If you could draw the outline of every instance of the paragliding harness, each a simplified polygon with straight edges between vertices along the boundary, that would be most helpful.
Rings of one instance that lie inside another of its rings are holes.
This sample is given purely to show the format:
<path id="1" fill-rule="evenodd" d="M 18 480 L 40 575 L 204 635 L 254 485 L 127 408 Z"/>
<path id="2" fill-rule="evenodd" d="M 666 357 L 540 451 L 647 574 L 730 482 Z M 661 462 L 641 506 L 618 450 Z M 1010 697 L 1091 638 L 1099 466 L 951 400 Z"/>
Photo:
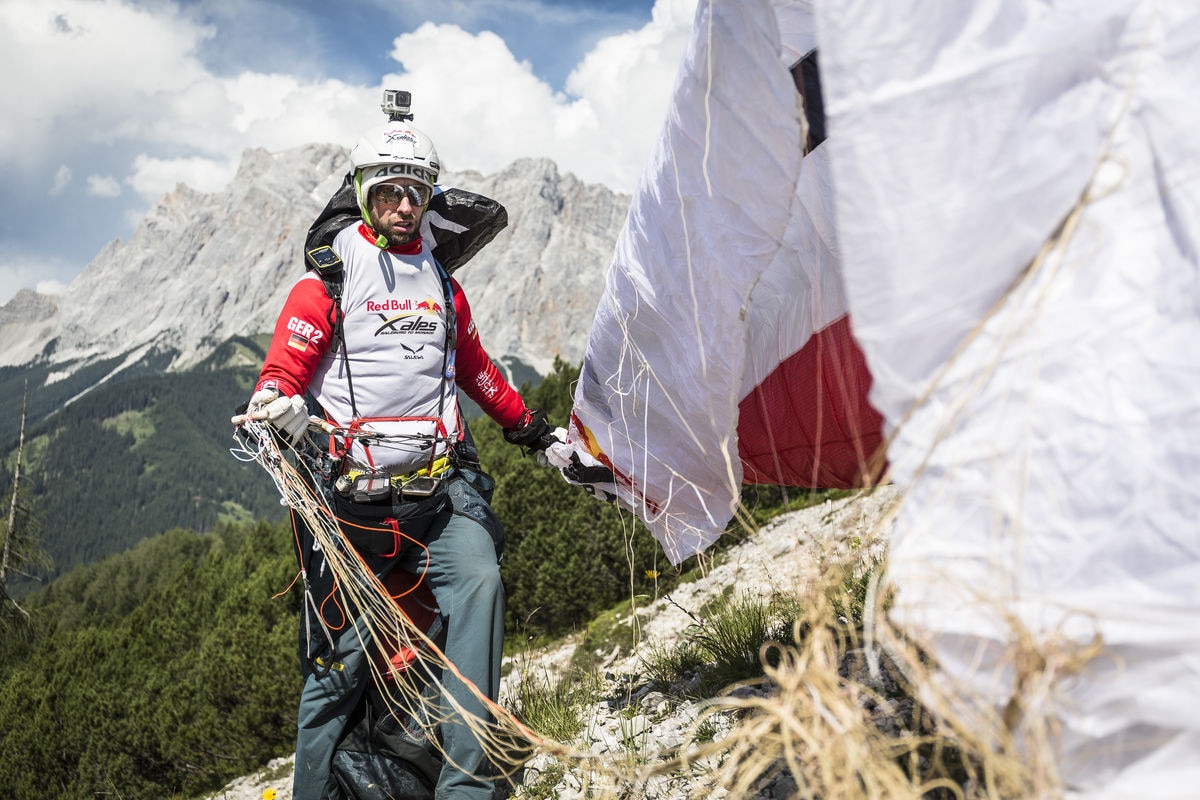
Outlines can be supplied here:
<path id="1" fill-rule="evenodd" d="M 402 476 L 387 473 L 342 469 L 336 477 L 335 487 L 338 493 L 359 502 L 375 502 L 390 498 L 395 494 L 414 500 L 431 496 L 440 489 L 442 475 L 450 468 L 456 454 L 452 442 L 448 455 L 432 459 L 425 467 Z M 306 262 L 319 276 L 331 301 L 330 322 L 333 332 L 330 348 L 339 348 L 348 387 L 353 421 L 348 429 L 352 434 L 359 430 L 359 415 L 355 399 L 353 380 L 344 334 L 344 312 L 341 303 L 344 279 L 342 261 L 329 245 L 322 245 L 306 251 Z M 440 430 L 446 397 L 446 387 L 456 345 L 456 324 L 453 292 L 448 272 L 433 259 L 439 274 L 446 314 L 446 336 L 441 374 L 443 387 L 439 400 L 436 419 Z M 327 481 L 342 464 L 342 456 L 349 447 L 348 438 L 340 453 L 326 457 L 314 465 Z"/>
<path id="2" fill-rule="evenodd" d="M 451 444 L 446 457 L 432 460 L 425 469 L 403 476 L 343 473 L 344 463 L 339 453 L 319 452 L 311 446 L 301 457 L 308 457 L 314 475 L 327 486 L 341 489 L 326 495 L 358 502 L 377 501 L 400 494 L 400 499 L 412 501 L 414 514 L 433 509 L 437 500 L 444 500 L 445 480 L 451 470 L 461 474 L 484 500 L 483 504 L 459 501 L 466 509 L 455 508 L 456 513 L 466 513 L 488 528 L 498 524 L 488 507 L 494 482 L 481 469 L 468 424 L 462 423 L 462 439 Z M 455 307 L 450 276 L 507 226 L 507 212 L 500 203 L 472 192 L 454 188 L 444 188 L 434 194 L 426 210 L 431 254 L 440 274 L 447 316 L 447 337 L 442 374 L 446 382 L 456 338 Z M 352 173 L 348 173 L 308 232 L 305 243 L 306 267 L 316 272 L 333 304 L 330 309 L 333 337 L 330 347 L 340 347 L 350 395 L 352 417 L 358 417 L 343 327 L 344 315 L 342 305 L 344 276 L 342 261 L 330 245 L 343 228 L 361 221 Z M 400 533 L 395 514 L 379 521 L 394 532 L 392 538 L 372 533 L 347 536 L 360 552 L 381 556 L 397 556 L 400 547 Z M 310 410 L 323 418 L 324 413 L 310 396 Z M 439 426 L 444 408 L 440 403 L 437 418 Z"/>

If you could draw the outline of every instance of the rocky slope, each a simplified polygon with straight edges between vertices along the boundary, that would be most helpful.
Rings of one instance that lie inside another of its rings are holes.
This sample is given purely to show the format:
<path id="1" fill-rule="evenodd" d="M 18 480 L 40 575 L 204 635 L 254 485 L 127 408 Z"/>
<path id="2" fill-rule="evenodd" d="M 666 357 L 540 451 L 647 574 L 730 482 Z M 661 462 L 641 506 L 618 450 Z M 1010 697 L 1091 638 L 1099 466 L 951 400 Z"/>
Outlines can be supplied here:
<path id="1" fill-rule="evenodd" d="M 685 742 L 700 704 L 673 702 L 651 690 L 641 663 L 646 653 L 678 641 L 694 620 L 692 616 L 709 600 L 727 593 L 766 598 L 776 593 L 796 593 L 801 596 L 818 583 L 821 567 L 831 562 L 866 561 L 886 545 L 880 530 L 885 513 L 898 496 L 890 486 L 874 492 L 783 515 L 731 550 L 704 577 L 684 585 L 640 610 L 634 622 L 640 632 L 639 645 L 629 652 L 613 651 L 605 665 L 606 695 L 587 711 L 583 732 L 575 747 L 620 762 L 631 737 L 644 743 L 648 752 L 659 752 Z M 241 778 L 204 800 L 291 800 L 292 760 L 282 757 L 257 774 Z M 578 642 L 569 639 L 546 651 L 522 655 L 508 665 L 506 688 L 523 672 L 555 678 L 569 661 Z M 687 776 L 661 775 L 635 788 L 627 797 L 660 800 L 682 800 L 703 786 L 702 772 Z M 760 786 L 750 800 L 772 800 L 787 797 L 792 787 L 785 776 L 777 776 Z M 577 775 L 568 772 L 553 789 L 553 797 L 580 800 L 586 795 Z M 525 782 L 536 781 L 553 762 L 547 756 L 536 756 L 525 768 Z M 704 789 L 712 800 L 731 796 L 720 786 Z"/>

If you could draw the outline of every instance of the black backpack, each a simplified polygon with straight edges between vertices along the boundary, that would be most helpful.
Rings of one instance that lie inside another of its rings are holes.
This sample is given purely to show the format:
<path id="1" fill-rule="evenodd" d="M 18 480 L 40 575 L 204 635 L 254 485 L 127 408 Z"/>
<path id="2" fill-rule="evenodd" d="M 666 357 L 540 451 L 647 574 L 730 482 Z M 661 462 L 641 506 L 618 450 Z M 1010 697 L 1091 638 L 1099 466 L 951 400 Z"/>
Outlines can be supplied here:
<path id="1" fill-rule="evenodd" d="M 496 201 L 478 194 L 457 188 L 446 188 L 434 194 L 425 212 L 430 224 L 433 241 L 429 242 L 432 253 L 449 275 L 471 258 L 507 225 L 508 218 L 505 208 Z M 349 225 L 362 220 L 353 185 L 353 175 L 349 173 L 310 228 L 305 243 L 305 255 L 331 244 L 337 233 Z M 309 256 L 306 260 L 307 268 L 318 268 Z"/>

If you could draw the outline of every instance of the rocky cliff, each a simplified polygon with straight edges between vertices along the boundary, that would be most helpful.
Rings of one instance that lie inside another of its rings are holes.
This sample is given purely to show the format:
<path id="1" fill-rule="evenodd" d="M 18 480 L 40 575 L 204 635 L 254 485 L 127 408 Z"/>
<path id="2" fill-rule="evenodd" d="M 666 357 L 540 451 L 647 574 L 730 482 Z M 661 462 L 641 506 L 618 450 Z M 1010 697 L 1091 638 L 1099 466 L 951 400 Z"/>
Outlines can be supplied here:
<path id="1" fill-rule="evenodd" d="M 311 222 L 341 181 L 347 166 L 347 151 L 333 145 L 310 145 L 282 153 L 248 150 L 234 179 L 224 191 L 207 195 L 181 185 L 152 207 L 128 241 L 114 240 L 104 248 L 59 298 L 22 291 L 0 310 L 0 367 L 46 359 L 68 371 L 97 360 L 124 356 L 131 360 L 152 349 L 172 353 L 172 368 L 194 364 L 231 336 L 269 332 L 291 284 L 303 272 L 302 243 Z M 472 172 L 442 174 L 442 184 L 471 190 L 499 200 L 508 210 L 509 227 L 455 275 L 465 286 L 484 342 L 494 358 L 513 357 L 545 373 L 557 356 L 572 362 L 580 360 L 609 262 L 630 198 L 562 174 L 549 160 L 520 160 L 500 172 L 486 176 Z"/>

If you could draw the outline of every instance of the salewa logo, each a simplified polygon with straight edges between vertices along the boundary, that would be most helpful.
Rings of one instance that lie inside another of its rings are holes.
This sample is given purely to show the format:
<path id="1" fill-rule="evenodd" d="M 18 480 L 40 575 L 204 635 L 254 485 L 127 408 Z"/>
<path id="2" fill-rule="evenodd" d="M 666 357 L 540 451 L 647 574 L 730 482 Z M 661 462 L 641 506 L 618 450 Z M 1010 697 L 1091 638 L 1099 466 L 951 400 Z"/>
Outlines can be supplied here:
<path id="1" fill-rule="evenodd" d="M 403 335 L 416 336 L 435 334 L 439 326 L 437 321 L 422 313 L 411 313 L 390 317 L 384 314 L 377 314 L 383 322 L 377 329 L 374 335 Z"/>
<path id="2" fill-rule="evenodd" d="M 422 353 L 426 345 L 422 344 L 415 348 L 413 348 L 401 343 L 400 345 L 402 349 L 406 351 L 405 355 L 403 356 L 404 360 L 424 360 Z"/>

